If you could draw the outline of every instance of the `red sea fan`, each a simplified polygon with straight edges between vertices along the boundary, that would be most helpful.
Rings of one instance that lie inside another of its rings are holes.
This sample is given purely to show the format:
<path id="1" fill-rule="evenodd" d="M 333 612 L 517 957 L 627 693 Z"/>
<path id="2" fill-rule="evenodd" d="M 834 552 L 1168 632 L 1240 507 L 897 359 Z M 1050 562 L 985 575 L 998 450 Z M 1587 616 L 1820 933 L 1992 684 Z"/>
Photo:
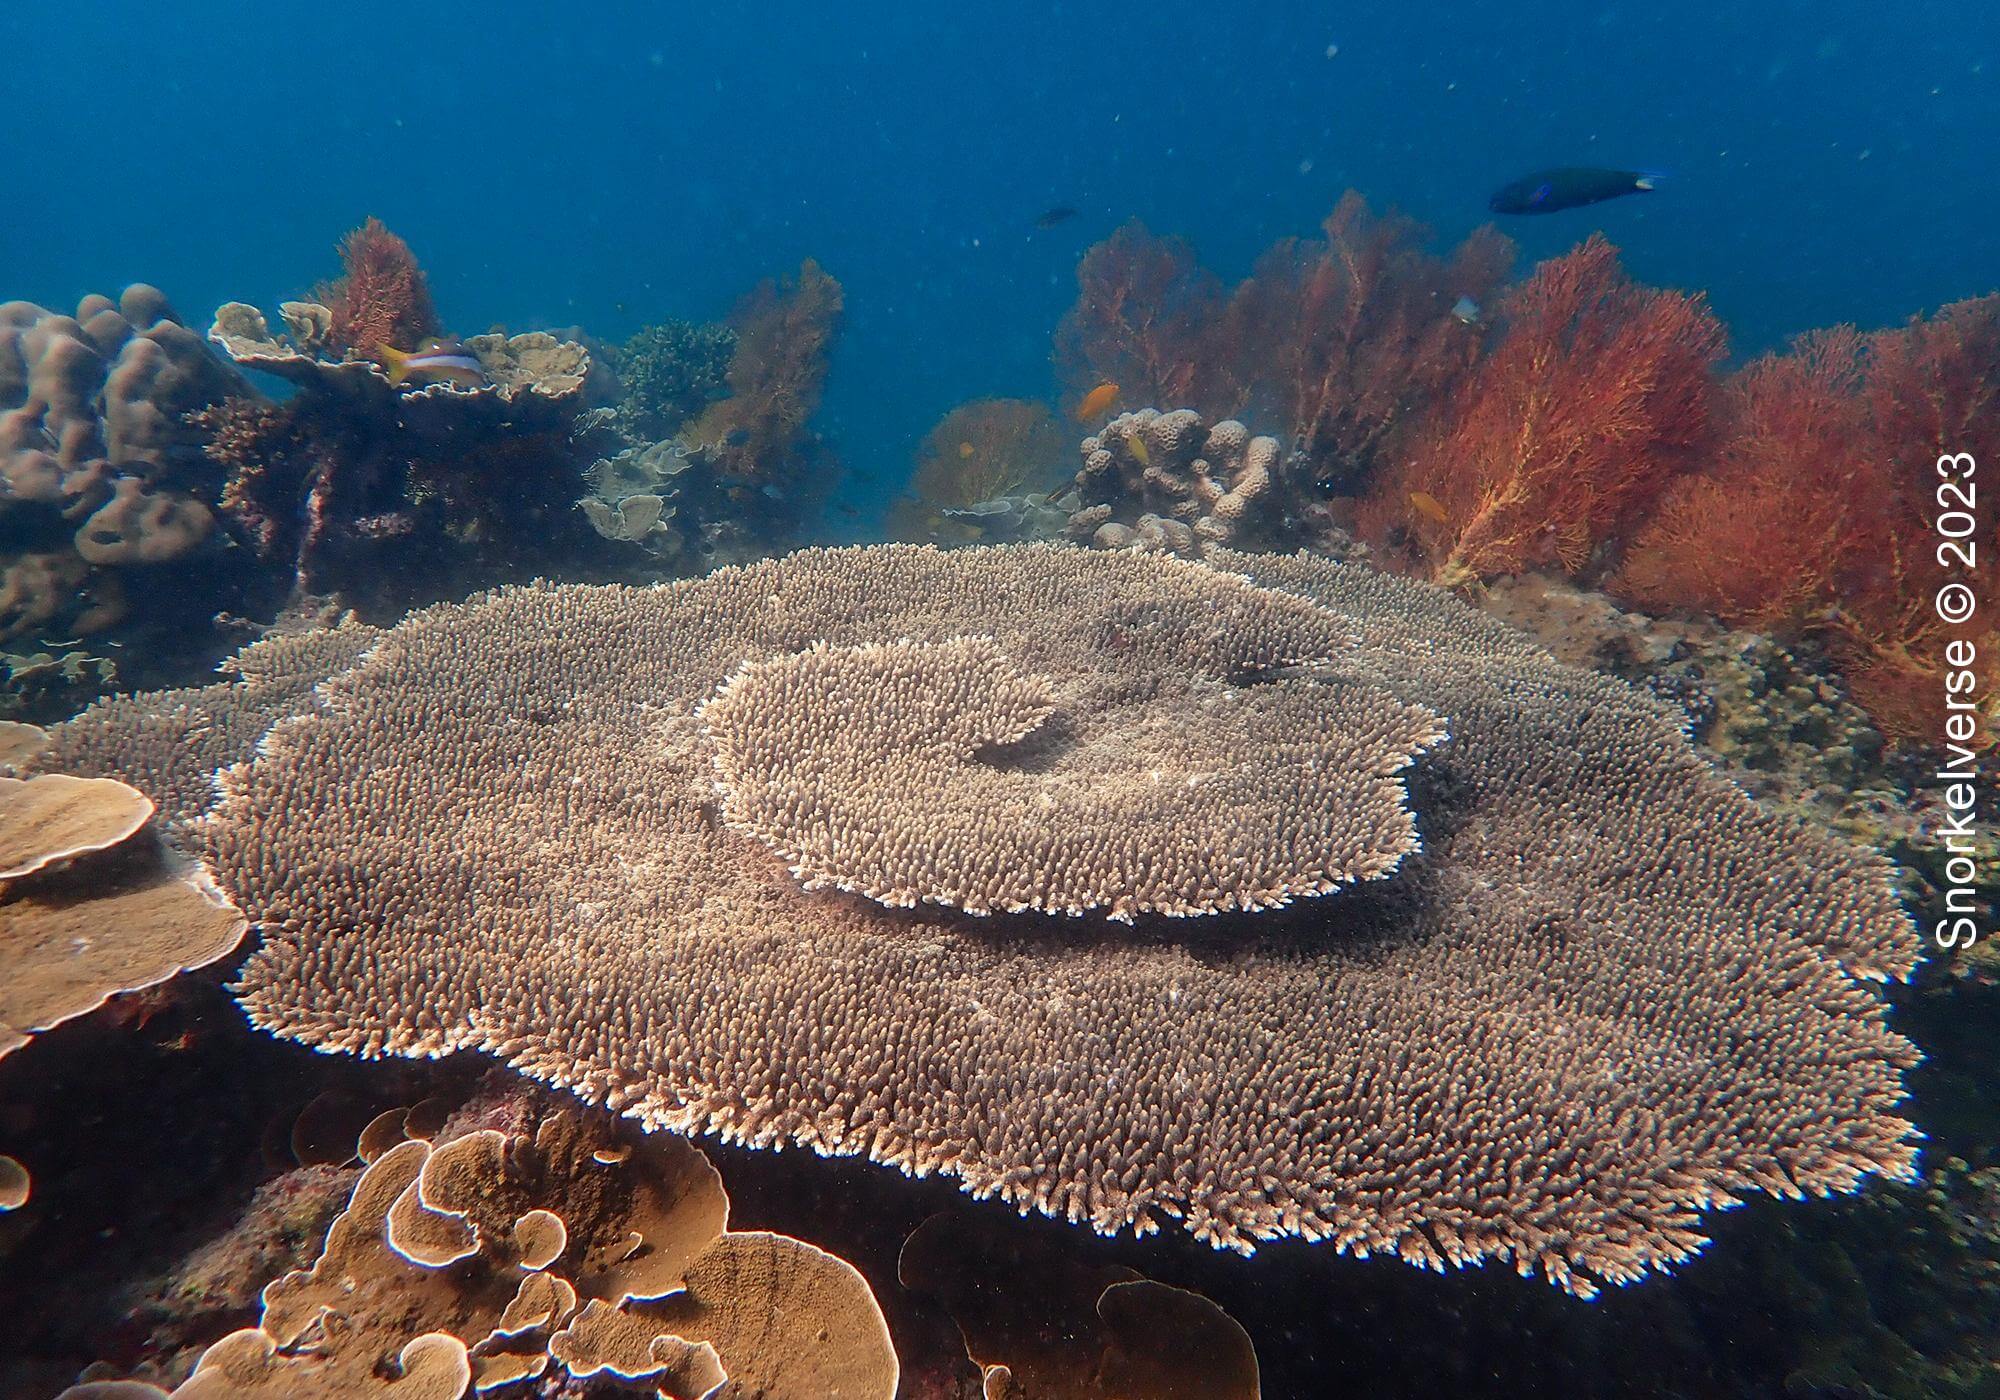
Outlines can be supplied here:
<path id="1" fill-rule="evenodd" d="M 1500 341 L 1460 387 L 1413 452 L 1379 477 L 1360 514 L 1364 534 L 1414 550 L 1432 577 L 1448 586 L 1531 567 L 1556 567 L 1575 575 L 1591 561 L 1594 550 L 1653 503 L 1707 435 L 1713 365 L 1723 352 L 1724 333 L 1700 296 L 1640 287 L 1624 276 L 1612 245 L 1595 235 L 1570 253 L 1545 263 L 1506 300 Z"/>
<path id="2" fill-rule="evenodd" d="M 344 237 L 339 250 L 345 270 L 343 277 L 316 290 L 316 296 L 332 312 L 331 339 L 336 348 L 364 358 L 377 358 L 383 345 L 409 351 L 440 329 L 424 275 L 407 243 L 373 216 Z"/>
<path id="3" fill-rule="evenodd" d="M 1323 225 L 1324 239 L 1288 239 L 1269 251 L 1231 297 L 1212 345 L 1215 387 L 1204 407 L 1218 416 L 1241 416 L 1286 435 L 1319 480 L 1343 485 L 1367 478 L 1413 413 L 1467 374 L 1484 344 L 1476 307 L 1491 296 L 1513 260 L 1513 244 L 1490 227 L 1475 232 L 1447 259 L 1428 252 L 1424 226 L 1399 214 L 1375 215 L 1360 194 L 1349 191 Z"/>
<path id="4" fill-rule="evenodd" d="M 1834 602 L 1837 575 L 1853 538 L 1855 512 L 1866 503 L 1860 483 L 1872 466 L 1868 414 L 1863 398 L 1864 338 L 1850 326 L 1803 336 L 1788 353 L 1765 355 L 1726 380 L 1720 412 L 1722 445 L 1707 470 L 1676 481 L 1634 540 L 1611 590 L 1656 612 L 1695 607 L 1742 626 L 1773 632 L 1802 624 Z"/>
<path id="5" fill-rule="evenodd" d="M 1055 350 L 1058 375 L 1072 399 L 1079 400 L 1106 381 L 1121 386 L 1123 402 L 1168 408 L 1195 405 L 1194 390 L 1208 378 L 1212 333 L 1224 301 L 1220 281 L 1197 265 L 1192 248 L 1184 239 L 1155 237 L 1134 220 L 1086 252 L 1078 267 L 1079 298 L 1058 327 Z"/>
<path id="6" fill-rule="evenodd" d="M 1974 643 L 1981 695 L 1991 696 L 2000 678 L 2000 539 L 1994 528 L 2000 459 L 2000 293 L 1947 306 L 1934 315 L 1869 337 L 1865 396 L 1873 430 L 1868 473 L 1859 486 L 1854 529 L 1842 562 L 1833 649 L 1845 666 L 1854 695 L 1890 734 L 1937 743 L 1943 732 L 1945 645 L 1954 638 Z M 1956 582 L 1970 587 L 1977 606 L 1965 626 L 1951 627 L 1939 618 L 1935 601 L 1942 586 Z M 1937 470 L 1940 458 L 1968 453 L 1977 469 L 1945 476 Z M 1970 518 L 1975 528 L 1954 541 L 1957 523 Z"/>

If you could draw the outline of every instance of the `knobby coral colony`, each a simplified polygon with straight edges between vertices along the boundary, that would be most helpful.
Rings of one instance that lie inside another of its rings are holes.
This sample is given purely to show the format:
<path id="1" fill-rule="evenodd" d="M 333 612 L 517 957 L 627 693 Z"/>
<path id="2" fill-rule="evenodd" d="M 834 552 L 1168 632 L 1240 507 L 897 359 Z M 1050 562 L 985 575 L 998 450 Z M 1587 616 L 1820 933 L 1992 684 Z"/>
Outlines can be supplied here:
<path id="1" fill-rule="evenodd" d="M 236 991 L 256 1024 L 326 1050 L 424 1057 L 475 1048 L 655 1127 L 871 1158 L 1109 1233 L 1179 1224 L 1222 1249 L 1293 1235 L 1439 1269 L 1498 1257 L 1584 1297 L 1684 1259 L 1703 1246 L 1702 1215 L 1757 1191 L 1794 1197 L 1912 1173 L 1914 1129 L 1895 1112 L 1915 1050 L 1888 1027 L 1878 983 L 1910 972 L 1918 946 L 1880 860 L 1755 804 L 1713 773 L 1684 739 L 1679 714 L 1617 682 L 1559 664 L 1518 634 L 1428 586 L 1322 559 L 1209 552 L 1208 560 L 1046 546 L 821 549 L 654 588 L 513 587 L 373 628 L 256 643 L 218 685 L 102 703 L 56 732 L 44 767 L 123 777 L 151 794 L 263 934 Z"/>

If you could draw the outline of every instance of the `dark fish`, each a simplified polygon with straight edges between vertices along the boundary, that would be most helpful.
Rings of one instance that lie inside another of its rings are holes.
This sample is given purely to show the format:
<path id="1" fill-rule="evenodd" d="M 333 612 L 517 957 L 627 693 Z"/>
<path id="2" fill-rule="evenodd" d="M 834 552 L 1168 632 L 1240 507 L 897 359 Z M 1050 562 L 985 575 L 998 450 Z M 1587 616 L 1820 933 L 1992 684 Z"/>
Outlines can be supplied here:
<path id="1" fill-rule="evenodd" d="M 1502 187 L 1489 198 L 1489 209 L 1498 214 L 1542 214 L 1580 207 L 1626 195 L 1655 190 L 1658 175 L 1650 172 L 1583 167 L 1564 167 L 1533 172 Z"/>
<path id="2" fill-rule="evenodd" d="M 1057 226 L 1076 216 L 1079 211 L 1073 207 L 1059 206 L 1047 210 L 1035 219 L 1034 227 L 1038 229 L 1049 229 Z"/>

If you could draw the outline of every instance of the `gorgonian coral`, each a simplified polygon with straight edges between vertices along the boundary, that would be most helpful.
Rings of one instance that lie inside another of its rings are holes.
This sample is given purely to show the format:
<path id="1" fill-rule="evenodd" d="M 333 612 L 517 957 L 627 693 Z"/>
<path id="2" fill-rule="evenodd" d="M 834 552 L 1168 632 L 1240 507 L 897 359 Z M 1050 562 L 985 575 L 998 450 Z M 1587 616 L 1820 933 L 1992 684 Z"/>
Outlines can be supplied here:
<path id="1" fill-rule="evenodd" d="M 1444 405 L 1414 448 L 1373 481 L 1359 517 L 1364 535 L 1395 546 L 1429 577 L 1452 586 L 1499 573 L 1541 567 L 1579 573 L 1602 543 L 1643 514 L 1707 439 L 1712 368 L 1723 352 L 1723 331 L 1700 296 L 1639 286 L 1626 277 L 1610 244 L 1595 234 L 1571 253 L 1544 263 L 1504 300 L 1500 340 Z"/>
<path id="2" fill-rule="evenodd" d="M 373 216 L 343 237 L 338 250 L 345 270 L 340 278 L 316 288 L 313 299 L 331 311 L 329 337 L 332 348 L 364 358 L 377 358 L 383 346 L 409 351 L 440 329 L 425 276 L 406 242 Z"/>
<path id="3" fill-rule="evenodd" d="M 2000 451 L 2000 294 L 1947 306 L 1932 317 L 1865 336 L 1846 326 L 1804 337 L 1788 352 L 1761 358 L 1729 379 L 1724 400 L 1722 447 L 1700 471 L 1675 484 L 1636 537 L 1613 588 L 1650 608 L 1701 608 L 1736 624 L 1781 631 L 1812 630 L 1826 637 L 1858 699 L 1891 735 L 1935 740 L 1941 731 L 1945 627 L 1933 606 L 1939 587 L 1956 578 L 1974 589 L 1978 668 L 1990 677 L 2000 645 L 1989 624 L 2000 603 L 1990 535 L 1968 530 L 1984 481 L 1939 473 L 1938 460 L 1960 452 L 1985 463 Z M 1959 533 L 1941 538 L 1940 523 Z"/>

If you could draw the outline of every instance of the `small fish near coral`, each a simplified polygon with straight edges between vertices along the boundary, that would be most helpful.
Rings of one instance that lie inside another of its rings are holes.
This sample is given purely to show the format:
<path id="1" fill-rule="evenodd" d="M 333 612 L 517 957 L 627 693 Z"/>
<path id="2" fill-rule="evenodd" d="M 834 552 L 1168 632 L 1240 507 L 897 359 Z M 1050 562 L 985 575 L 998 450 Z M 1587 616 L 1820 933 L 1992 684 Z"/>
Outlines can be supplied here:
<path id="1" fill-rule="evenodd" d="M 1080 422 L 1087 422 L 1100 416 L 1117 403 L 1121 390 L 1118 384 L 1111 382 L 1102 382 L 1088 392 L 1077 406 L 1074 416 Z"/>
<path id="2" fill-rule="evenodd" d="M 383 364 L 390 383 L 399 386 L 407 381 L 446 382 L 468 390 L 483 387 L 490 381 L 481 362 L 462 342 L 436 337 L 426 337 L 414 351 L 404 352 L 386 344 L 377 346 L 377 355 Z"/>
<path id="3" fill-rule="evenodd" d="M 1487 204 L 1492 212 L 1505 215 L 1547 214 L 1581 207 L 1632 194 L 1655 191 L 1661 178 L 1656 172 L 1588 167 L 1562 167 L 1535 171 L 1505 185 L 1493 193 Z"/>
<path id="4" fill-rule="evenodd" d="M 1079 212 L 1076 208 L 1067 206 L 1056 206 L 1045 211 L 1034 220 L 1034 228 L 1038 230 L 1046 230 L 1054 228 L 1075 218 Z"/>

